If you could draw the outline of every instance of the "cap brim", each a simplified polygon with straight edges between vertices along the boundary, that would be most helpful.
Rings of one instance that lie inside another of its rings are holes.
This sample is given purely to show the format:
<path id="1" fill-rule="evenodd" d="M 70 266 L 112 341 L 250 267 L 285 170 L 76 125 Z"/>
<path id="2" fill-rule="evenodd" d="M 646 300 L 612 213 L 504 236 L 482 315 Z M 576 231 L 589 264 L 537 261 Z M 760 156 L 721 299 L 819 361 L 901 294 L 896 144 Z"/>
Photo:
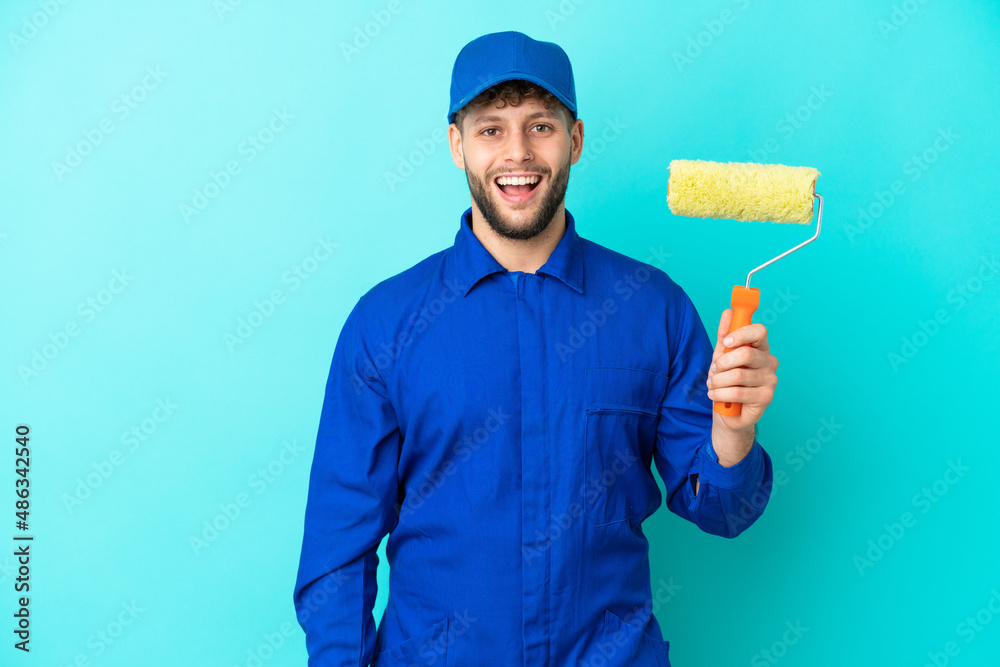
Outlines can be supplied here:
<path id="1" fill-rule="evenodd" d="M 552 89 L 547 83 L 539 78 L 529 74 L 516 72 L 510 72 L 486 80 L 474 88 L 468 93 L 461 104 L 450 112 L 448 118 L 450 123 L 455 123 L 455 114 L 484 91 L 501 82 L 512 80 L 525 80 L 540 86 L 551 93 L 567 107 L 575 120 L 577 116 L 576 108 L 566 97 L 556 90 Z"/>

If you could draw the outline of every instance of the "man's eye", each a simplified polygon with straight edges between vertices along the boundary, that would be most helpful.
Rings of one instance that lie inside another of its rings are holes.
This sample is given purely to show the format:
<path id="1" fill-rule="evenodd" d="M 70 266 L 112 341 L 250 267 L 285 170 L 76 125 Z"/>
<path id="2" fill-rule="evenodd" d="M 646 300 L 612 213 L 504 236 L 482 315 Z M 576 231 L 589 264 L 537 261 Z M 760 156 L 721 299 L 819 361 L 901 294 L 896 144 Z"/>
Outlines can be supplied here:
<path id="1" fill-rule="evenodd" d="M 543 128 L 543 132 L 552 128 L 549 125 L 545 124 L 538 124 L 533 127 L 538 128 Z"/>
<path id="2" fill-rule="evenodd" d="M 488 133 L 499 131 L 495 128 L 487 128 L 481 132 L 484 134 L 489 137 L 496 136 Z"/>

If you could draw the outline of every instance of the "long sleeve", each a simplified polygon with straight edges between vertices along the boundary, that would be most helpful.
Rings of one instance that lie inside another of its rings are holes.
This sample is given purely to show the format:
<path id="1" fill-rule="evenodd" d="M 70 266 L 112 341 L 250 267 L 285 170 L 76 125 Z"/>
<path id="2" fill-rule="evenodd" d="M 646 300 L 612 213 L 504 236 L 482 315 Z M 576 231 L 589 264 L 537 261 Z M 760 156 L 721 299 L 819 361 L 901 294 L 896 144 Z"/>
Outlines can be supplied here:
<path id="1" fill-rule="evenodd" d="M 755 438 L 751 449 L 739 463 L 730 467 L 721 466 L 712 450 L 713 404 L 707 396 L 706 380 L 714 349 L 706 330 L 690 298 L 678 287 L 678 296 L 674 300 L 668 324 L 671 357 L 668 386 L 659 417 L 654 461 L 666 487 L 667 505 L 672 512 L 694 523 L 706 532 L 730 538 L 736 537 L 758 519 L 768 502 L 772 481 L 772 467 L 770 457 Z M 695 496 L 695 479 L 699 481 L 699 490 Z"/>
<path id="2" fill-rule="evenodd" d="M 376 571 L 378 562 L 377 549 L 382 538 L 396 525 L 397 469 L 400 435 L 396 417 L 366 338 L 361 310 L 362 298 L 349 315 L 336 344 L 326 388 L 310 476 L 302 548 L 293 597 L 298 621 L 305 631 L 310 666 L 366 667 L 375 650 L 376 625 L 372 613 L 377 590 Z"/>

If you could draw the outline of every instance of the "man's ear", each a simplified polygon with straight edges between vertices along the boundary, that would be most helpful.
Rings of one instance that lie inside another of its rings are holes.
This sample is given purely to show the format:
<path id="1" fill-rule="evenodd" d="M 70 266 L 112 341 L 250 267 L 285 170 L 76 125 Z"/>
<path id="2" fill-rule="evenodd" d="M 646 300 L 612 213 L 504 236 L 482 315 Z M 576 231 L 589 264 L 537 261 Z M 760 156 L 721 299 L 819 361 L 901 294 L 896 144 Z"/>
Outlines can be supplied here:
<path id="1" fill-rule="evenodd" d="M 459 169 L 465 170 L 464 155 L 462 149 L 462 137 L 458 127 L 455 123 L 450 123 L 448 131 L 449 146 L 453 161 Z"/>
<path id="2" fill-rule="evenodd" d="M 584 135 L 584 126 L 582 121 L 578 117 L 573 123 L 570 130 L 571 148 L 571 157 L 570 164 L 575 164 L 579 159 L 582 152 L 582 148 Z"/>

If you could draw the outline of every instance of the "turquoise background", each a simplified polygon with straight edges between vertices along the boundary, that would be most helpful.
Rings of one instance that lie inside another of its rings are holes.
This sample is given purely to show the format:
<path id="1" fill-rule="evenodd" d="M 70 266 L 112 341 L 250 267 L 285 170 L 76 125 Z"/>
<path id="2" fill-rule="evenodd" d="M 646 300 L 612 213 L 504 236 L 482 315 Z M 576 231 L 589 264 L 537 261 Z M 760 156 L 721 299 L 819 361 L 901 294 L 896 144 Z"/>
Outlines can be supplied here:
<path id="1" fill-rule="evenodd" d="M 675 666 L 892 664 L 994 665 L 1000 652 L 1000 606 L 997 494 L 997 350 L 1000 236 L 996 206 L 1000 51 L 999 3 L 966 0 L 798 2 L 768 0 L 620 3 L 575 0 L 495 3 L 435 2 L 73 2 L 7 0 L 0 11 L 0 163 L 1 433 L 5 439 L 0 489 L 3 544 L 13 545 L 14 430 L 21 422 L 31 427 L 31 654 L 13 650 L 14 558 L 0 556 L 0 663 L 14 665 L 303 665 L 307 655 L 291 602 L 311 457 L 330 358 L 347 313 L 367 288 L 451 244 L 470 194 L 443 141 L 452 62 L 464 43 L 485 32 L 513 29 L 562 45 L 572 60 L 586 140 L 566 197 L 582 236 L 666 270 L 691 295 L 710 334 L 748 270 L 809 237 L 814 227 L 673 217 L 666 206 L 667 164 L 677 158 L 815 166 L 826 206 L 820 239 L 753 276 L 779 375 L 776 397 L 759 426 L 759 439 L 773 459 L 778 482 L 763 518 L 735 541 L 712 537 L 663 509 L 648 520 L 655 605 Z M 69 171 L 53 166 L 80 144 L 87 154 Z M 384 609 L 387 580 L 383 545 L 376 616 Z"/>

